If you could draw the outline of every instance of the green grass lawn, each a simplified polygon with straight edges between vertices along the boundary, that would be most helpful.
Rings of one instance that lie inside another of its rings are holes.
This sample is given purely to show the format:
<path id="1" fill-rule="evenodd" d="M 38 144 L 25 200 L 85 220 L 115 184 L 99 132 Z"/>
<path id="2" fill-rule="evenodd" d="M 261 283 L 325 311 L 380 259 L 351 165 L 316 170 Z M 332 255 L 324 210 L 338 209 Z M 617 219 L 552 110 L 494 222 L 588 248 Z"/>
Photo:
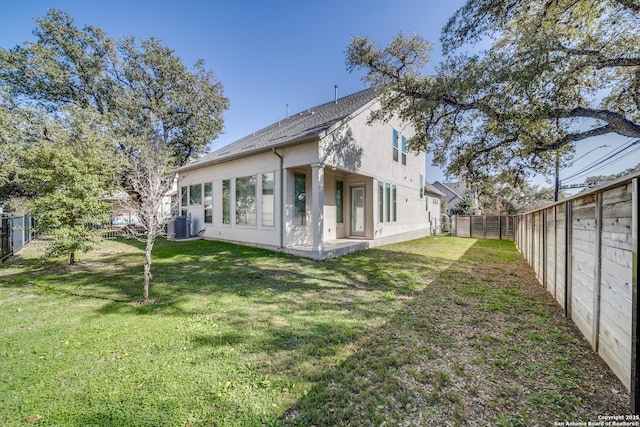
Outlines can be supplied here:
<path id="1" fill-rule="evenodd" d="M 40 261 L 37 247 L 29 247 L 0 267 L 0 426 L 124 426 L 383 425 L 553 425 L 553 421 L 597 421 L 597 415 L 628 413 L 628 394 L 537 282 L 511 242 L 429 237 L 322 262 L 316 262 L 257 249 L 209 241 L 171 242 L 159 240 L 154 250 L 152 305 L 136 305 L 142 294 L 143 248 L 133 241 L 106 242 L 99 250 L 81 256 L 78 265 Z"/>

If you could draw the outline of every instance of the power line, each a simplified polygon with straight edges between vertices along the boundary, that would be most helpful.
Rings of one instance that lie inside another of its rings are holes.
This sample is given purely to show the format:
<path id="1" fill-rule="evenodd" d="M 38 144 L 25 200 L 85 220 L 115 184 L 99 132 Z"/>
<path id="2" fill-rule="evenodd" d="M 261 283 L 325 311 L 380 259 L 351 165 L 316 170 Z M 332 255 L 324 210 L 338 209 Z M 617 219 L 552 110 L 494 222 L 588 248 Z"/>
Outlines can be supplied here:
<path id="1" fill-rule="evenodd" d="M 571 166 L 567 166 L 561 169 L 561 171 L 565 170 L 572 166 L 573 166 L 579 161 L 594 151 L 601 148 L 607 148 L 611 146 L 609 145 L 606 144 L 596 147 L 584 154 L 579 157 L 572 162 Z"/>
<path id="2" fill-rule="evenodd" d="M 609 152 L 586 166 L 583 167 L 569 176 L 563 180 L 567 180 L 575 177 L 576 176 L 585 172 L 607 160 L 619 154 L 630 147 L 634 142 L 630 142 L 621 148 L 617 149 L 615 148 Z"/>
<path id="3" fill-rule="evenodd" d="M 573 180 L 579 177 L 588 172 L 595 167 L 600 165 L 605 162 L 617 156 L 628 149 L 637 144 L 640 143 L 640 139 L 631 142 L 616 151 L 615 150 L 598 159 L 567 177 L 563 178 L 562 182 Z"/>
<path id="4" fill-rule="evenodd" d="M 607 166 L 608 166 L 622 159 L 618 158 L 612 160 L 607 163 L 603 164 L 597 168 L 589 171 L 587 171 L 578 176 L 572 178 L 572 180 L 574 180 L 578 178 L 586 176 L 587 174 L 594 173 L 601 170 Z M 628 153 L 629 155 L 634 153 L 640 150 L 640 146 L 635 148 L 635 149 Z"/>

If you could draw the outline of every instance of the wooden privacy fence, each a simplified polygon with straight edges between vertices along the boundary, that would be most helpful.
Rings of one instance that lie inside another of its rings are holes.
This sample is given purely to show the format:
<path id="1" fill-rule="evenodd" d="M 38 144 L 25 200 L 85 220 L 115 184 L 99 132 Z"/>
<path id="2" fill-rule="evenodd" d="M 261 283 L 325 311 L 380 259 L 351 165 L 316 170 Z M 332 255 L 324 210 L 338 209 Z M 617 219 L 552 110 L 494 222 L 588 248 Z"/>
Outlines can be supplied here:
<path id="1" fill-rule="evenodd" d="M 540 210 L 517 216 L 515 240 L 520 252 L 535 271 L 540 282 L 563 308 L 567 317 L 572 319 L 589 343 L 630 391 L 631 397 L 631 409 L 636 413 L 640 411 L 639 355 L 638 286 L 638 239 L 640 200 L 639 189 L 639 173 L 635 173 L 590 191 L 583 193 Z"/>
<path id="2" fill-rule="evenodd" d="M 514 240 L 515 232 L 515 216 L 509 215 L 485 215 L 481 216 L 477 215 L 457 215 L 452 217 L 452 234 L 458 237 L 468 237 L 480 239 L 491 239 Z"/>

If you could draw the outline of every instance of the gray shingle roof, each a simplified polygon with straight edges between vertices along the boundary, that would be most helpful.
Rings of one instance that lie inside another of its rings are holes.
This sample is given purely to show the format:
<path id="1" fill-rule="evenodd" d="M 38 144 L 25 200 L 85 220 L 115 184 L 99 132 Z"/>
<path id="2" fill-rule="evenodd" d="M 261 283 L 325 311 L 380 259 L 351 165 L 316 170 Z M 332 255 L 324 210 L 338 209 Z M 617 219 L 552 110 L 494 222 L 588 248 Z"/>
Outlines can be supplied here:
<path id="1" fill-rule="evenodd" d="M 434 186 L 428 183 L 425 183 L 424 186 L 425 192 L 426 192 L 440 196 L 445 196 L 445 194 L 437 188 Z"/>
<path id="2" fill-rule="evenodd" d="M 442 183 L 438 181 L 437 181 L 433 183 L 434 188 L 435 187 L 444 193 L 446 198 L 449 202 L 454 199 L 457 198 L 461 198 L 463 197 L 459 194 L 458 194 L 456 190 L 451 188 L 451 186 L 456 187 L 458 186 L 456 185 L 451 185 L 454 184 L 458 184 L 456 183 Z"/>
<path id="3" fill-rule="evenodd" d="M 257 131 L 211 153 L 179 169 L 185 170 L 218 162 L 227 159 L 261 151 L 297 141 L 301 141 L 315 136 L 319 136 L 326 131 L 375 99 L 376 93 L 375 88 L 369 88 L 327 103 L 299 112 Z"/>

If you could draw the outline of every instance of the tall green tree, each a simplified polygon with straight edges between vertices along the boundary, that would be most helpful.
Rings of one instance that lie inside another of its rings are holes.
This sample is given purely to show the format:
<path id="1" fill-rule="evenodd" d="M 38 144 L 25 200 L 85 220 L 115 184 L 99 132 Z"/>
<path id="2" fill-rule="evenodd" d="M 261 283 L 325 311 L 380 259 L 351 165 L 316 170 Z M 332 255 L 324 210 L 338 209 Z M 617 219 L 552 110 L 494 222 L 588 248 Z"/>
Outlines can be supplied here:
<path id="1" fill-rule="evenodd" d="M 129 37 L 120 43 L 120 52 L 122 57 L 121 76 L 126 84 L 117 100 L 118 113 L 128 122 L 124 128 L 125 134 L 136 139 L 129 149 L 129 166 L 125 182 L 132 199 L 133 208 L 144 231 L 143 235 L 133 232 L 141 240 L 145 242 L 143 301 L 149 301 L 149 288 L 151 280 L 152 251 L 156 237 L 162 234 L 168 219 L 168 212 L 164 209 L 165 197 L 176 179 L 173 170 L 205 151 L 208 143 L 222 132 L 222 113 L 228 106 L 228 99 L 224 97 L 221 84 L 217 82 L 213 73 L 206 70 L 202 61 L 196 62 L 193 72 L 188 69 L 170 48 L 164 47 L 155 38 L 137 43 L 135 39 Z"/>
<path id="2" fill-rule="evenodd" d="M 462 199 L 458 202 L 456 206 L 451 208 L 449 211 L 449 215 L 474 215 L 478 214 L 478 209 L 477 204 L 475 198 L 475 194 L 474 190 L 469 189 L 465 189 L 462 195 Z"/>
<path id="3" fill-rule="evenodd" d="M 36 231 L 53 237 L 51 245 L 47 247 L 47 256 L 67 255 L 69 264 L 75 263 L 76 252 L 87 252 L 101 239 L 101 226 L 108 224 L 111 207 L 105 200 L 110 191 L 114 191 L 118 171 L 117 154 L 110 137 L 109 126 L 100 115 L 72 106 L 67 106 L 60 110 L 54 119 L 34 109 L 29 128 L 29 138 L 11 157 L 16 166 L 11 178 L 27 194 L 32 196 L 26 205 L 37 221 Z"/>
<path id="4" fill-rule="evenodd" d="M 71 16 L 61 11 L 51 9 L 47 15 L 37 20 L 36 40 L 8 50 L 0 49 L 0 87 L 5 88 L 18 108 L 27 109 L 37 106 L 52 117 L 58 116 L 63 108 L 69 106 L 101 116 L 109 126 L 108 131 L 119 153 L 127 157 L 125 171 L 118 180 L 142 215 L 139 222 L 145 227 L 147 246 L 145 273 L 145 289 L 150 279 L 151 251 L 157 230 L 162 227 L 166 218 L 152 213 L 146 207 L 151 202 L 145 199 L 151 192 L 141 188 L 137 179 L 140 175 L 139 165 L 163 175 L 164 182 L 173 182 L 171 171 L 207 150 L 209 142 L 221 134 L 223 122 L 222 114 L 229 104 L 215 75 L 206 69 L 203 61 L 198 61 L 189 69 L 172 49 L 164 46 L 156 39 L 138 41 L 132 37 L 119 40 L 110 39 L 103 30 L 92 26 L 76 27 Z M 149 169 L 145 157 L 158 162 Z M 151 155 L 151 150 L 157 150 L 161 155 Z M 145 180 L 146 185 L 152 186 L 152 180 Z M 148 292 L 145 291 L 144 300 L 148 300 Z"/>
<path id="5" fill-rule="evenodd" d="M 640 3 L 626 0 L 470 0 L 451 17 L 441 34 L 445 57 L 432 76 L 421 73 L 429 58 L 429 43 L 417 36 L 398 36 L 386 48 L 380 48 L 367 38 L 355 37 L 346 51 L 349 69 L 365 68 L 367 81 L 381 88 L 384 108 L 373 118 L 382 118 L 394 111 L 415 124 L 418 132 L 409 142 L 411 149 L 433 151 L 435 162 L 446 167 L 447 172 L 481 187 L 491 177 L 517 184 L 533 173 L 551 173 L 556 157 L 566 158 L 583 139 L 613 133 L 635 138 L 640 137 L 640 28 L 637 24 L 640 14 Z"/>

